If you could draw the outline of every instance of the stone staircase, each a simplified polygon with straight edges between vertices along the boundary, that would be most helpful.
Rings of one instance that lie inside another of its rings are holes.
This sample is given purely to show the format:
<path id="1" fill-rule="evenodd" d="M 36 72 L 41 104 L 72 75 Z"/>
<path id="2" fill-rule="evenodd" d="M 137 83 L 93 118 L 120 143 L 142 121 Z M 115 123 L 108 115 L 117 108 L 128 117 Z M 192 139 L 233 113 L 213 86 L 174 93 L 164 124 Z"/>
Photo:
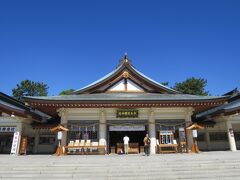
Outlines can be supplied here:
<path id="1" fill-rule="evenodd" d="M 83 155 L 70 155 L 62 157 L 57 157 L 49 155 L 14 156 L 6 155 L 0 155 L 0 179 L 28 180 L 32 179 L 36 180 L 47 179 L 55 179 L 60 180 L 67 179 L 82 180 L 97 179 L 95 180 L 108 179 L 114 180 L 121 179 L 133 180 L 144 179 L 154 179 L 158 180 L 165 179 L 203 179 L 207 180 L 216 179 L 240 179 L 240 152 L 229 152 L 208 152 L 197 154 L 164 154 L 148 156 L 138 155 L 91 155 L 87 156 Z"/>

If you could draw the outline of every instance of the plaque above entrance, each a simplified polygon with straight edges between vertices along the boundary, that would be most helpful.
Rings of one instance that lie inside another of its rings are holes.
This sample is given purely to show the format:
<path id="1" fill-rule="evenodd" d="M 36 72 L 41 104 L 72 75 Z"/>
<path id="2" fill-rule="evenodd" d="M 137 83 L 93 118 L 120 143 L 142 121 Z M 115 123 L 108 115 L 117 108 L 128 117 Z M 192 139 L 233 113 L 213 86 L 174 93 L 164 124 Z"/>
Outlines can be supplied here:
<path id="1" fill-rule="evenodd" d="M 114 126 L 109 126 L 109 131 L 145 131 L 145 126 L 143 125 L 133 125 L 129 126 L 123 125 L 124 126 L 120 125 L 116 125 Z"/>
<path id="2" fill-rule="evenodd" d="M 118 109 L 116 113 L 116 117 L 119 118 L 138 118 L 138 110 L 136 109 Z"/>

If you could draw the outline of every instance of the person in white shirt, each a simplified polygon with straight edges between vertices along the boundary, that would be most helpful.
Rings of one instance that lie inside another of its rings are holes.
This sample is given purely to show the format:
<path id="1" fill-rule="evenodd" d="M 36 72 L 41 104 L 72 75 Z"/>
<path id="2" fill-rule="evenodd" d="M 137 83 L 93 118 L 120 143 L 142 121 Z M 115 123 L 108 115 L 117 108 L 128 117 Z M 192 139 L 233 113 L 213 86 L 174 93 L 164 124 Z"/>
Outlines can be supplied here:
<path id="1" fill-rule="evenodd" d="M 127 154 L 128 154 L 128 148 L 129 142 L 129 138 L 126 134 L 123 139 L 124 143 L 124 153 Z"/>

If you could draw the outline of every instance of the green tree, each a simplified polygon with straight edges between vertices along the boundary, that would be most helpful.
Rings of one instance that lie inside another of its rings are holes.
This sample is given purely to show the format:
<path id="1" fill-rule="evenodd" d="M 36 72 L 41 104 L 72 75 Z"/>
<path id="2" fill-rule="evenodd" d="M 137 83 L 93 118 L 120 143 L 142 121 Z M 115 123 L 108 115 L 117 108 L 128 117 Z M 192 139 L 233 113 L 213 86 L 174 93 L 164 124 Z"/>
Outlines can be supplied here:
<path id="1" fill-rule="evenodd" d="M 17 99 L 22 101 L 23 100 L 23 96 L 47 96 L 48 94 L 48 86 L 42 82 L 36 82 L 29 80 L 24 80 L 17 84 L 16 86 L 13 90 L 12 88 L 12 95 Z"/>
<path id="2" fill-rule="evenodd" d="M 75 91 L 74 89 L 70 89 L 66 90 L 63 90 L 63 91 L 58 94 L 60 95 L 68 95 Z"/>
<path id="3" fill-rule="evenodd" d="M 168 86 L 169 84 L 169 82 L 165 81 L 160 83 L 161 84 L 164 86 Z"/>
<path id="4" fill-rule="evenodd" d="M 207 84 L 207 80 L 202 78 L 198 78 L 190 77 L 192 78 L 187 78 L 185 81 L 177 83 L 174 84 L 176 85 L 172 88 L 180 92 L 185 94 L 200 95 L 209 95 L 209 92 L 205 90 L 205 88 Z"/>

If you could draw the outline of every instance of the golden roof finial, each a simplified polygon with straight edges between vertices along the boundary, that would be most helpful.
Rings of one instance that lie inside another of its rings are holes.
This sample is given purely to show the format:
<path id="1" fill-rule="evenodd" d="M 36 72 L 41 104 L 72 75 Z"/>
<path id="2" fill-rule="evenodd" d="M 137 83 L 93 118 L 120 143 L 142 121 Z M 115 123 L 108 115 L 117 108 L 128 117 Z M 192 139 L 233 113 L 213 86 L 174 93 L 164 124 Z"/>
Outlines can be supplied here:
<path id="1" fill-rule="evenodd" d="M 122 64 L 126 63 L 131 65 L 131 61 L 128 57 L 127 53 L 125 51 L 124 55 L 120 61 L 119 66 Z"/>
<path id="2" fill-rule="evenodd" d="M 122 58 L 126 61 L 124 62 L 128 62 L 128 56 L 126 51 L 124 54 L 124 58 Z"/>

